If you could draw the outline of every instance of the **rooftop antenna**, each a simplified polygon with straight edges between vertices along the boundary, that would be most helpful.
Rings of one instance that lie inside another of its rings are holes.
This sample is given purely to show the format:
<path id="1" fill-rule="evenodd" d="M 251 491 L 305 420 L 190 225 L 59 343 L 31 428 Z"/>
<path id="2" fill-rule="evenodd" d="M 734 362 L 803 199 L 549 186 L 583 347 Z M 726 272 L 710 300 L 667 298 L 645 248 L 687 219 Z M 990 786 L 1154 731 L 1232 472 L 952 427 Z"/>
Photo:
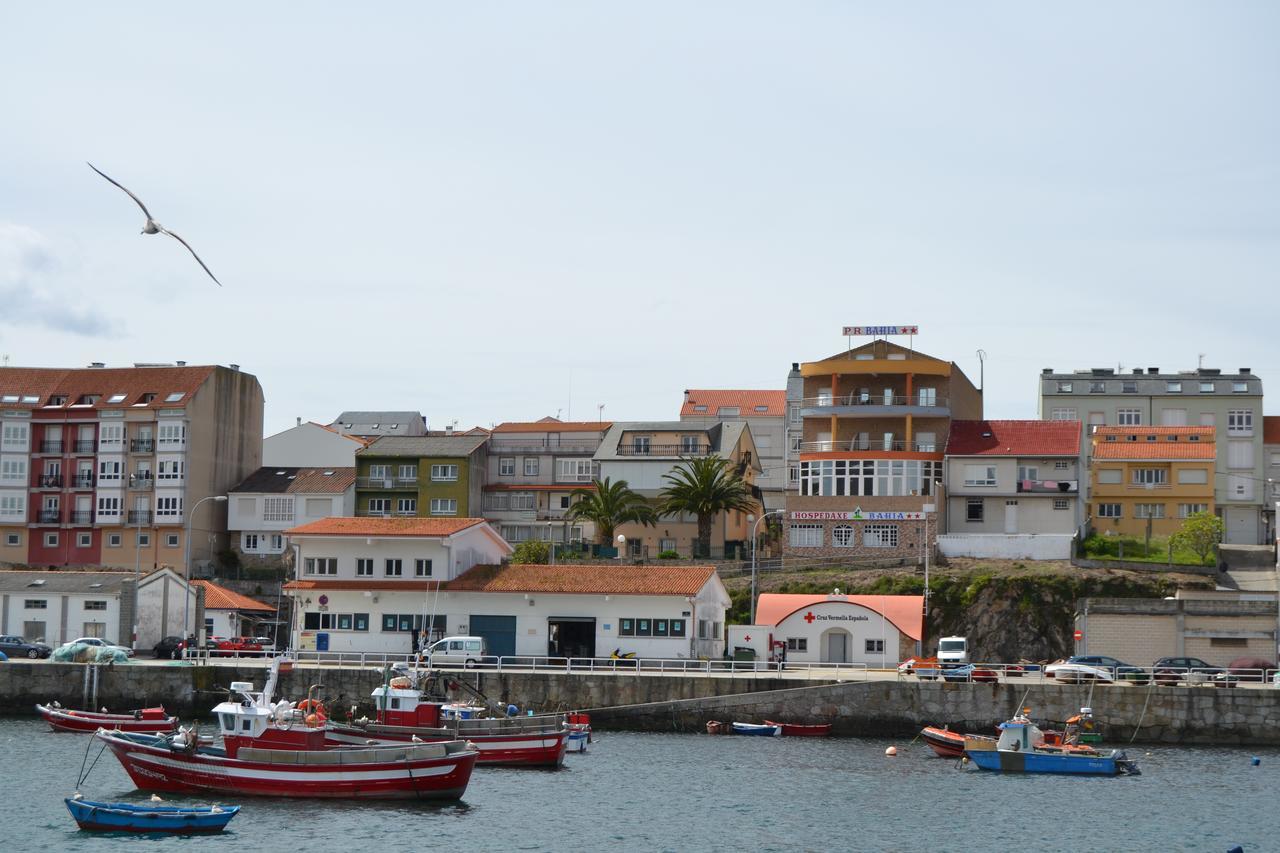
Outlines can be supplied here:
<path id="1" fill-rule="evenodd" d="M 1205 353 L 1198 353 L 1198 370 L 1203 369 L 1203 361 L 1207 354 Z M 7 362 L 7 355 L 5 361 Z"/>
<path id="2" fill-rule="evenodd" d="M 9 354 L 5 353 L 0 358 L 0 366 L 8 367 L 10 359 Z"/>
<path id="3" fill-rule="evenodd" d="M 984 372 L 986 353 L 984 349 L 977 349 L 976 354 L 980 362 L 980 382 L 979 391 L 982 392 L 984 385 Z"/>
<path id="4" fill-rule="evenodd" d="M 555 416 L 557 420 L 560 420 L 560 415 L 563 410 L 564 409 L 558 408 Z"/>
<path id="5" fill-rule="evenodd" d="M 601 403 L 597 405 L 598 411 L 598 422 L 602 422 L 602 414 L 605 407 L 605 403 Z"/>

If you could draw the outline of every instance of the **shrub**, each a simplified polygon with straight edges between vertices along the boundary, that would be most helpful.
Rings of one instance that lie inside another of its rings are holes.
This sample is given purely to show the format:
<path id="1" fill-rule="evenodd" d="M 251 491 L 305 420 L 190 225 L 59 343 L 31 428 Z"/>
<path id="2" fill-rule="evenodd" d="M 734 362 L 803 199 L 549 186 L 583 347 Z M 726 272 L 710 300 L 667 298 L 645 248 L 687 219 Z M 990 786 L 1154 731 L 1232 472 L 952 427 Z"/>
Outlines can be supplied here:
<path id="1" fill-rule="evenodd" d="M 679 559 L 680 557 L 679 553 L 674 550 L 665 550 L 660 552 L 657 556 L 658 559 L 670 560 L 673 559 Z"/>
<path id="2" fill-rule="evenodd" d="M 511 557 L 511 562 L 519 564 L 548 564 L 550 559 L 550 547 L 547 542 L 535 540 L 528 540 L 517 545 Z"/>

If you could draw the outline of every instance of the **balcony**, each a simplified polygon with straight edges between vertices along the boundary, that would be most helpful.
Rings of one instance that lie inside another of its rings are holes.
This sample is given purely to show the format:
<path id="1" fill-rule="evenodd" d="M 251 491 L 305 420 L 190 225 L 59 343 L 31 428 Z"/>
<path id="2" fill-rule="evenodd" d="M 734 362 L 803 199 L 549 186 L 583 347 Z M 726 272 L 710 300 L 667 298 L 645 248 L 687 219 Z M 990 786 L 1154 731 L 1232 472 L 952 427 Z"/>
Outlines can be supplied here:
<path id="1" fill-rule="evenodd" d="M 73 525 L 90 525 L 93 523 L 94 515 L 92 510 L 77 510 L 69 513 L 69 522 Z"/>
<path id="2" fill-rule="evenodd" d="M 35 484 L 37 488 L 62 488 L 64 480 L 61 474 L 42 474 L 37 476 Z"/>
<path id="3" fill-rule="evenodd" d="M 132 439 L 130 442 L 130 451 L 134 453 L 150 454 L 154 453 L 155 445 L 154 439 L 147 438 L 145 439 Z"/>
<path id="4" fill-rule="evenodd" d="M 1125 485 L 1126 491 L 1142 491 L 1165 490 L 1172 488 L 1172 484 L 1166 482 L 1162 483 L 1129 483 Z M 1102 484 L 1099 484 L 1099 491 L 1102 491 Z M 1204 488 L 1209 489 L 1209 485 Z"/>
<path id="5" fill-rule="evenodd" d="M 825 416 L 838 415 L 872 417 L 916 415 L 920 416 L 949 417 L 949 402 L 947 398 L 934 395 L 918 395 L 907 396 L 876 394 L 864 395 L 856 393 L 834 396 L 827 395 L 801 399 L 801 416 Z"/>
<path id="6" fill-rule="evenodd" d="M 148 476 L 136 475 L 130 475 L 128 483 L 128 489 L 136 491 L 147 491 L 152 489 L 154 484 L 152 477 Z"/>
<path id="7" fill-rule="evenodd" d="M 643 445 L 627 444 L 619 444 L 617 450 L 618 456 L 648 456 L 671 457 L 700 456 L 710 455 L 713 451 L 709 445 L 675 444 L 647 444 Z"/>
<path id="8" fill-rule="evenodd" d="M 1017 493 L 1041 494 L 1058 493 L 1078 494 L 1078 481 L 1072 480 L 1019 480 L 1017 484 Z"/>
<path id="9" fill-rule="evenodd" d="M 133 510 L 128 512 L 127 517 L 128 524 L 141 526 L 150 524 L 152 516 L 150 511 Z"/>
<path id="10" fill-rule="evenodd" d="M 38 523 L 43 524 L 56 524 L 60 522 L 61 518 L 60 510 L 56 509 L 43 509 L 38 512 L 37 519 Z"/>
<path id="11" fill-rule="evenodd" d="M 419 481 L 417 477 L 395 477 L 391 476 L 375 477 L 356 477 L 357 488 L 368 489 L 408 489 L 417 490 Z"/>
<path id="12" fill-rule="evenodd" d="M 80 474 L 75 475 L 72 481 L 72 487 L 76 489 L 91 489 L 94 485 L 95 479 L 92 473 Z"/>
<path id="13" fill-rule="evenodd" d="M 800 442 L 800 452 L 835 452 L 858 451 L 898 452 L 939 453 L 944 452 L 944 447 L 936 442 L 865 440 L 852 439 L 837 441 L 814 441 Z"/>
<path id="14" fill-rule="evenodd" d="M 489 453 L 495 454 L 530 453 L 552 455 L 592 454 L 599 448 L 600 440 L 556 441 L 544 439 L 491 439 L 488 443 Z"/>
<path id="15" fill-rule="evenodd" d="M 74 442 L 74 453 L 80 455 L 89 455 L 94 453 L 96 444 L 94 440 L 78 440 Z"/>
<path id="16" fill-rule="evenodd" d="M 38 452 L 45 454 L 61 454 L 63 451 L 63 442 L 60 440 L 47 440 L 40 443 Z"/>

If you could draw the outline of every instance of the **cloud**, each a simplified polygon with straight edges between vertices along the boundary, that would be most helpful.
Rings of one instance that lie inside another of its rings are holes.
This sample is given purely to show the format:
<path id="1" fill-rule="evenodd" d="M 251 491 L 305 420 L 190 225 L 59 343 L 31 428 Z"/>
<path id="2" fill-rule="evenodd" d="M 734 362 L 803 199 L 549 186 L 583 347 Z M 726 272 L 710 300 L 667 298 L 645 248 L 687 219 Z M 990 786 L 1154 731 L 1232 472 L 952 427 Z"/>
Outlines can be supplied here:
<path id="1" fill-rule="evenodd" d="M 53 330 L 91 337 L 102 337 L 115 333 L 117 322 L 86 306 L 78 293 L 71 293 L 59 280 L 66 266 L 51 241 L 35 229 L 15 223 L 0 222 L 0 324 L 15 327 L 34 325 Z"/>

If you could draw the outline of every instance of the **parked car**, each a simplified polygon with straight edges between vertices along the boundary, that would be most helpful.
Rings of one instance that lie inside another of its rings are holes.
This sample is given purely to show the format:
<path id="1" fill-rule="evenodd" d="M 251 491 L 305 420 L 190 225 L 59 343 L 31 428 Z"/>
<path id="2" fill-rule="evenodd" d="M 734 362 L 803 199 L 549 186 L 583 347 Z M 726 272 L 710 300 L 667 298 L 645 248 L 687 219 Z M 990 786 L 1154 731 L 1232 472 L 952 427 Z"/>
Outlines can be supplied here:
<path id="1" fill-rule="evenodd" d="M 1100 680 L 1131 681 L 1138 684 L 1147 684 L 1151 678 L 1143 668 L 1131 665 L 1109 656 L 1094 655 L 1070 656 L 1066 661 L 1046 667 L 1046 673 L 1060 680 L 1088 680 L 1092 678 Z M 1105 678 L 1099 677 L 1098 672 L 1105 674 Z M 1089 673 L 1090 668 L 1097 672 Z"/>
<path id="2" fill-rule="evenodd" d="M 157 658 L 168 658 L 177 659 L 181 657 L 183 651 L 186 647 L 186 643 L 183 637 L 179 636 L 169 636 L 163 638 L 153 649 L 154 656 Z"/>
<path id="3" fill-rule="evenodd" d="M 70 644 L 81 644 L 99 647 L 111 648 L 122 652 L 129 657 L 133 657 L 135 653 L 132 648 L 118 645 L 97 637 L 81 637 L 70 641 Z"/>
<path id="4" fill-rule="evenodd" d="M 219 639 L 216 645 L 210 649 L 212 654 L 225 655 L 238 655 L 244 653 L 255 653 L 263 651 L 263 646 L 255 641 L 253 637 L 235 637 L 233 638 Z"/>
<path id="5" fill-rule="evenodd" d="M 52 652 L 52 647 L 43 643 L 26 641 L 23 637 L 12 635 L 1 635 L 0 640 L 0 651 L 11 657 L 24 657 L 33 659 L 48 658 Z"/>
<path id="6" fill-rule="evenodd" d="M 484 639 L 478 636 L 452 636 L 440 640 L 432 644 L 426 649 L 425 656 L 429 666 L 454 665 L 461 665 L 469 668 L 485 662 L 487 651 Z"/>
<path id="7" fill-rule="evenodd" d="M 1159 684 L 1166 685 L 1185 682 L 1189 684 L 1211 682 L 1217 685 L 1228 686 L 1234 685 L 1238 679 L 1223 668 L 1213 666 L 1199 658 L 1189 657 L 1167 657 L 1157 660 L 1153 665 L 1154 680 Z"/>
<path id="8" fill-rule="evenodd" d="M 1259 682 L 1266 681 L 1272 671 L 1277 669 L 1276 663 L 1261 658 L 1251 657 L 1241 657 L 1231 661 L 1227 668 L 1229 673 L 1241 681 Z"/>

